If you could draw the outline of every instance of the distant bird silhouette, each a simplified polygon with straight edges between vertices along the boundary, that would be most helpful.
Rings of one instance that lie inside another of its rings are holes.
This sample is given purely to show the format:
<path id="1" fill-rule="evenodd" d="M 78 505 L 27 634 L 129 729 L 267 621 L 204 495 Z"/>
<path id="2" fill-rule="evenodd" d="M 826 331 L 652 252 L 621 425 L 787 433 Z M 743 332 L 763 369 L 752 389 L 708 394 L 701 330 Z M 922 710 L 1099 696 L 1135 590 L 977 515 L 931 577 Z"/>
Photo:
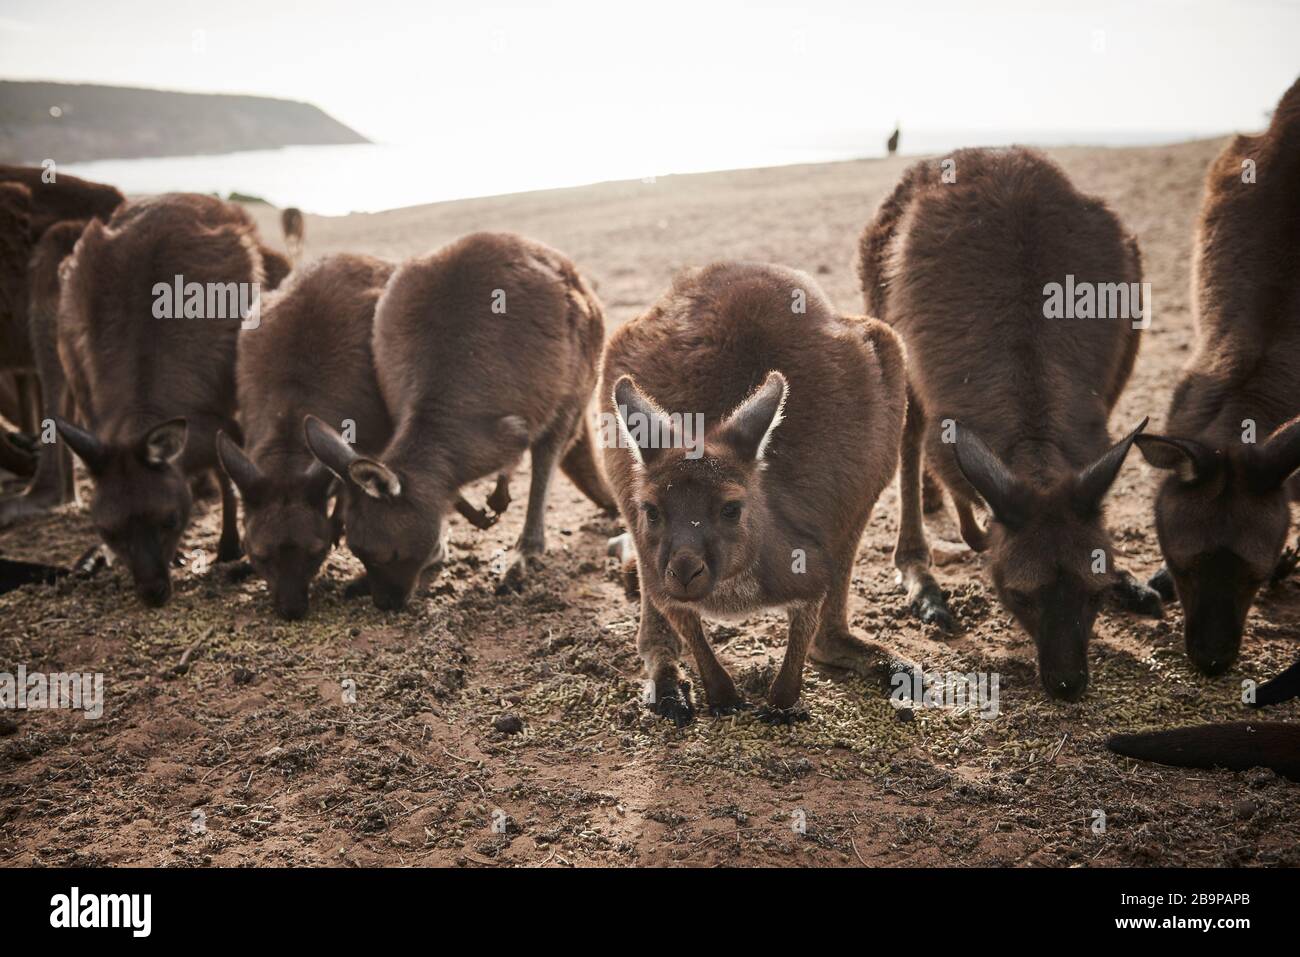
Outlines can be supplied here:
<path id="1" fill-rule="evenodd" d="M 887 144 L 888 155 L 892 156 L 896 154 L 899 143 L 900 133 L 900 125 L 896 123 L 895 129 L 888 139 Z"/>

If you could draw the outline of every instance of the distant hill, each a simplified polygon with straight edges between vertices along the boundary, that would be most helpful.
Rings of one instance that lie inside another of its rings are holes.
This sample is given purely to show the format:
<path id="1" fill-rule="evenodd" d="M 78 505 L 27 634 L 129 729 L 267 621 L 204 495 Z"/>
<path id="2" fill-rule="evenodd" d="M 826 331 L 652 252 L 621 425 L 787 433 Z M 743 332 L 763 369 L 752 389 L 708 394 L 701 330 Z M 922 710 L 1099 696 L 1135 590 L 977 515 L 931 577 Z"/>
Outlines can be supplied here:
<path id="1" fill-rule="evenodd" d="M 50 157 L 63 164 L 108 159 L 210 154 L 285 146 L 366 143 L 367 139 L 311 104 L 263 97 L 216 94 L 195 94 L 132 88 L 40 82 L 0 81 L 0 162 L 36 163 Z"/>

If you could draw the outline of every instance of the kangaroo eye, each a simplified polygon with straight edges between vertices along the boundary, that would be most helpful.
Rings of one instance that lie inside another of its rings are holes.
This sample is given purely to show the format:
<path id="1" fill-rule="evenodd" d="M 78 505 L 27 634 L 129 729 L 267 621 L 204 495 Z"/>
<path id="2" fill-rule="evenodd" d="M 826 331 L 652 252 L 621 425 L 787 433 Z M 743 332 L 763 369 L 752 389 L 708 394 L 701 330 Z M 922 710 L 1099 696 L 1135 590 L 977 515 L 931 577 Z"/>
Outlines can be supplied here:
<path id="1" fill-rule="evenodd" d="M 641 507 L 646 517 L 647 522 L 651 524 L 655 524 L 659 521 L 660 517 L 659 509 L 652 503 L 644 502 Z"/>
<path id="2" fill-rule="evenodd" d="M 729 502 L 722 507 L 721 514 L 726 520 L 734 522 L 740 518 L 742 511 L 742 505 L 738 502 Z"/>

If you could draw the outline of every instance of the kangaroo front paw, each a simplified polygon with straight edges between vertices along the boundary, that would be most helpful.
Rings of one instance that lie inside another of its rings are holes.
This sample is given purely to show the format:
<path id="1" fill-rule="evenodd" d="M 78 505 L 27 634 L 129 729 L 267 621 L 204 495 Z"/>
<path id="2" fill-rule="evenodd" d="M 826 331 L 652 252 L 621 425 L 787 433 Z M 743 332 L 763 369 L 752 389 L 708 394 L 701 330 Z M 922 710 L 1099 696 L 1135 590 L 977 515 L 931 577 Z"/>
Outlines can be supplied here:
<path id="1" fill-rule="evenodd" d="M 343 593 L 345 599 L 352 599 L 369 596 L 371 593 L 371 586 L 368 577 L 363 575 L 347 583 Z"/>
<path id="2" fill-rule="evenodd" d="M 1163 617 L 1163 604 L 1161 594 L 1156 588 L 1142 585 L 1128 572 L 1119 572 L 1117 581 L 1110 591 L 1111 598 L 1118 609 L 1141 615 L 1157 618 Z"/>
<path id="3" fill-rule="evenodd" d="M 756 718 L 766 724 L 789 725 L 810 720 L 810 714 L 800 701 L 789 707 L 778 707 L 769 703 L 762 706 L 756 713 Z"/>

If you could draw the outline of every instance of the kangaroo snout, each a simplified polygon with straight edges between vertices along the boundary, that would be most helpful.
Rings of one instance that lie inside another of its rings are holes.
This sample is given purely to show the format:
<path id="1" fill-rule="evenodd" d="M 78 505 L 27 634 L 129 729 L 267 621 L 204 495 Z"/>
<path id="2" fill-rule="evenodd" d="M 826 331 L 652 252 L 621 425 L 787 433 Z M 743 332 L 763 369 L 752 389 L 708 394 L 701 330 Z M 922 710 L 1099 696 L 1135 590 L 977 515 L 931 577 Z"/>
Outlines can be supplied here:
<path id="1" fill-rule="evenodd" d="M 161 607 L 168 601 L 171 595 L 171 584 L 169 578 L 165 577 L 161 579 L 152 579 L 145 581 L 138 581 L 135 586 L 136 595 L 144 604 L 150 607 Z"/>
<path id="2" fill-rule="evenodd" d="M 679 599 L 689 600 L 701 598 L 708 590 L 711 579 L 707 564 L 702 554 L 695 550 L 677 551 L 669 561 L 665 570 L 665 584 L 670 594 Z"/>
<path id="3" fill-rule="evenodd" d="M 305 618 L 309 608 L 308 589 L 305 583 L 300 586 L 296 586 L 292 588 L 284 588 L 277 590 L 274 603 L 277 615 L 284 620 L 296 621 Z"/>
<path id="4" fill-rule="evenodd" d="M 1081 671 L 1050 673 L 1043 671 L 1042 678 L 1045 691 L 1053 699 L 1069 702 L 1075 702 L 1081 699 L 1086 691 L 1088 683 L 1088 674 L 1086 669 Z"/>

